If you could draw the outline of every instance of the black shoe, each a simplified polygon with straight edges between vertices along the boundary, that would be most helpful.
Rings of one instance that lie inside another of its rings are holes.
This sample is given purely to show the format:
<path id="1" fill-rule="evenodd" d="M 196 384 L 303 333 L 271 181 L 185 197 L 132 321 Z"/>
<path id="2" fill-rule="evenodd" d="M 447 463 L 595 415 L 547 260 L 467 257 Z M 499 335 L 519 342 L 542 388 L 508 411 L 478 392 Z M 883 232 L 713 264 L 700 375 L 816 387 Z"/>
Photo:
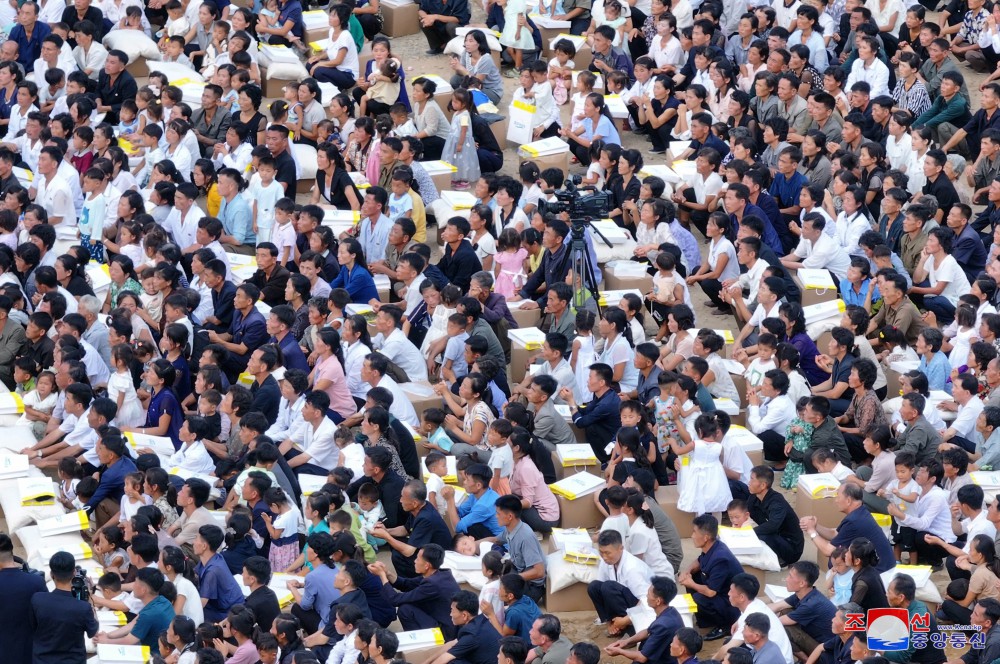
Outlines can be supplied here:
<path id="1" fill-rule="evenodd" d="M 703 637 L 704 641 L 712 641 L 722 639 L 730 634 L 721 628 L 717 627 Z"/>
<path id="2" fill-rule="evenodd" d="M 443 53 L 443 49 L 430 49 L 426 51 L 427 56 L 428 55 L 439 55 Z"/>

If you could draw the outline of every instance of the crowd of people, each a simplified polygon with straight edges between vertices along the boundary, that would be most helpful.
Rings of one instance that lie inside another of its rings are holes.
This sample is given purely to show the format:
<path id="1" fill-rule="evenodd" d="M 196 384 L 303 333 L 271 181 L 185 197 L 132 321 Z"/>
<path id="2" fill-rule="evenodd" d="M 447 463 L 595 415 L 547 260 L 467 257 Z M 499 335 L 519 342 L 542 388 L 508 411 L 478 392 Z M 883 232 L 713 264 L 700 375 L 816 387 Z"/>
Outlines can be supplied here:
<path id="1" fill-rule="evenodd" d="M 267 45 L 305 52 L 303 5 L 285 0 L 244 8 L 178 0 L 77 0 L 70 7 L 49 1 L 0 8 L 0 24 L 13 24 L 0 53 L 0 381 L 20 399 L 33 443 L 17 451 L 58 480 L 60 505 L 87 514 L 92 555 L 101 568 L 82 604 L 73 553 L 59 552 L 46 561 L 54 590 L 13 556 L 13 539 L 0 534 L 0 583 L 10 604 L 0 647 L 11 662 L 84 662 L 87 643 L 141 645 L 166 664 L 389 664 L 401 656 L 397 632 L 439 627 L 445 642 L 428 662 L 597 664 L 604 656 L 665 663 L 697 661 L 707 642 L 723 641 L 714 658 L 730 664 L 944 662 L 953 635 L 967 635 L 963 664 L 990 664 L 1000 656 L 999 506 L 969 476 L 1000 461 L 1000 116 L 1000 73 L 985 77 L 974 113 L 966 76 L 1000 70 L 999 5 L 954 0 L 931 22 L 932 1 L 907 7 L 895 0 L 752 3 L 639 0 L 486 3 L 487 26 L 500 33 L 500 67 L 481 28 L 459 38 L 447 117 L 429 77 L 410 82 L 383 29 L 378 0 L 329 7 L 330 46 L 304 59 L 306 72 L 262 113 Z M 631 258 L 649 271 L 651 286 L 599 307 L 580 266 L 604 276 L 588 231 L 586 257 L 571 257 L 571 220 L 544 207 L 568 174 L 527 160 L 508 176 L 491 126 L 511 99 L 530 105 L 532 139 L 564 137 L 586 184 L 609 193 L 608 217 L 627 231 Z M 590 446 L 606 484 L 591 499 L 604 520 L 592 542 L 598 560 L 586 590 L 609 645 L 570 641 L 558 616 L 543 612 L 551 569 L 541 541 L 562 524 L 553 452 L 578 438 Z M 103 38 L 119 31 L 156 42 L 166 69 L 189 67 L 207 80 L 196 111 L 153 60 L 142 88 L 126 69 L 130 56 Z M 848 617 L 887 606 L 930 617 L 903 652 L 873 652 Z M 719 535 L 723 523 L 752 529 L 784 569 L 785 597 L 769 597 Z M 418 17 L 432 55 L 440 54 L 471 20 L 467 1 L 420 1 Z M 783 492 L 815 472 L 836 477 L 839 525 L 795 512 Z M 544 343 L 521 381 L 510 372 L 513 311 L 537 312 Z M 804 270 L 828 271 L 843 306 L 842 316 L 819 328 L 802 300 Z M 468 216 L 451 212 L 421 160 L 453 163 L 452 186 L 476 197 Z M 949 581 L 934 612 L 908 569 L 891 572 L 900 562 L 946 570 Z M 693 518 L 693 562 L 656 493 L 676 483 L 677 509 Z M 485 582 L 478 595 L 459 586 L 445 555 L 477 557 Z M 753 465 L 732 428 L 732 405 L 762 444 L 766 464 Z M 556 39 L 546 62 L 539 26 L 564 20 L 578 40 Z M 315 188 L 296 202 L 302 155 L 316 150 Z M 358 211 L 359 222 L 338 235 L 325 220 L 330 209 Z M 416 411 L 410 384 L 430 385 L 435 406 Z M 697 321 L 691 293 L 697 285 L 714 311 Z M 902 373 L 899 406 L 886 404 L 890 372 Z M 640 173 L 668 150 L 678 171 Z M 689 593 L 696 608 L 691 628 L 676 606 Z M 274 574 L 290 574 L 284 604 L 272 586 Z M 613 118 L 599 84 L 629 111 Z M 621 146 L 625 134 L 650 140 L 648 151 Z M 125 624 L 97 623 L 112 610 L 125 615 Z M 594 58 L 584 72 L 572 62 L 588 49 Z M 368 41 L 373 57 L 361 72 L 358 55 Z M 506 101 L 503 76 L 520 78 Z M 974 628 L 939 632 L 938 621 Z M 803 557 L 809 539 L 820 563 Z M 731 344 L 714 329 L 733 328 Z"/>

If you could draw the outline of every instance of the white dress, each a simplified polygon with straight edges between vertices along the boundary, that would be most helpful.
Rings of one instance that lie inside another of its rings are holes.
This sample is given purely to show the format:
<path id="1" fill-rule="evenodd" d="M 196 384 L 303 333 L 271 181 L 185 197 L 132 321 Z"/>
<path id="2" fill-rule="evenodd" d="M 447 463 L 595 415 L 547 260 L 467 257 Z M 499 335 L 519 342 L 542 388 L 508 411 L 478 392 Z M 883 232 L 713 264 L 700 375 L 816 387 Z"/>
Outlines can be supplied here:
<path id="1" fill-rule="evenodd" d="M 111 375 L 107 385 L 108 397 L 117 404 L 119 395 L 124 393 L 123 403 L 115 418 L 118 427 L 135 427 L 142 426 L 146 419 L 146 415 L 137 396 L 130 372 L 121 373 L 117 372 Z"/>
<path id="2" fill-rule="evenodd" d="M 577 353 L 577 360 L 575 368 L 574 400 L 578 403 L 586 403 L 593 399 L 593 394 L 587 387 L 589 376 L 589 366 L 595 363 L 594 336 L 589 336 L 578 336 L 577 339 L 581 342 L 580 347 Z"/>
<path id="3" fill-rule="evenodd" d="M 681 467 L 681 474 L 685 476 L 685 480 L 679 489 L 678 510 L 699 515 L 704 513 L 724 511 L 732 500 L 732 496 L 722 463 L 721 456 L 723 449 L 721 442 L 712 442 L 695 439 L 695 446 L 688 456 L 688 464 Z"/>
<path id="4" fill-rule="evenodd" d="M 972 327 L 965 331 L 959 329 L 951 341 L 953 347 L 949 357 L 952 370 L 967 364 L 971 343 L 971 338 L 978 335 L 978 328 Z"/>

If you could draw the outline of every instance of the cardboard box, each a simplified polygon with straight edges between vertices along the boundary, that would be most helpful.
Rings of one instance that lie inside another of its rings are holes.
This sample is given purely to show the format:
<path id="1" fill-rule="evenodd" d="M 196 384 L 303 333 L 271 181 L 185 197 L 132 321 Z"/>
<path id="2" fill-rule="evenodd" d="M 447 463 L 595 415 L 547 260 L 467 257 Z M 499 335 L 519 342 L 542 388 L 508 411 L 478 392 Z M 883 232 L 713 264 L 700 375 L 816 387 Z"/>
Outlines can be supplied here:
<path id="1" fill-rule="evenodd" d="M 442 651 L 442 646 L 435 646 L 426 648 L 420 648 L 408 651 L 404 653 L 400 652 L 399 654 L 405 657 L 405 661 L 409 664 L 423 664 L 430 661 L 438 655 Z"/>
<path id="2" fill-rule="evenodd" d="M 450 107 L 450 103 L 453 97 L 453 91 L 451 90 L 445 92 L 437 92 L 434 97 L 434 99 L 438 104 L 444 114 L 450 122 L 454 113 Z"/>
<path id="3" fill-rule="evenodd" d="M 677 504 L 679 497 L 678 488 L 675 484 L 666 486 L 661 486 L 656 492 L 655 496 L 657 501 L 675 526 L 679 535 L 682 539 L 691 537 L 693 532 L 693 521 L 695 514 L 681 511 L 677 508 Z"/>
<path id="4" fill-rule="evenodd" d="M 646 294 L 652 290 L 653 280 L 652 276 L 648 275 L 643 277 L 616 277 L 611 270 L 606 270 L 604 276 L 604 284 L 602 290 L 627 290 L 638 289 L 641 293 Z M 617 306 L 617 302 L 608 304 Z"/>
<path id="5" fill-rule="evenodd" d="M 279 99 L 283 97 L 284 93 L 284 88 L 288 83 L 297 82 L 289 79 L 273 78 L 265 78 L 264 82 L 264 96 L 267 98 L 274 98 Z"/>
<path id="6" fill-rule="evenodd" d="M 890 368 L 884 370 L 887 382 L 887 388 L 886 399 L 892 399 L 900 396 L 901 390 L 900 379 L 901 373 Z"/>
<path id="7" fill-rule="evenodd" d="M 150 72 L 146 59 L 140 55 L 132 62 L 127 65 L 126 70 L 134 77 L 147 77 Z"/>
<path id="8" fill-rule="evenodd" d="M 359 61 L 359 72 L 363 75 L 366 70 L 367 64 L 373 57 L 370 40 L 366 42 L 358 55 Z"/>
<path id="9" fill-rule="evenodd" d="M 382 33 L 390 37 L 403 37 L 421 32 L 418 15 L 419 5 L 413 2 L 401 2 L 397 1 L 380 3 L 383 19 Z"/>
<path id="10" fill-rule="evenodd" d="M 510 378 L 513 383 L 520 383 L 524 378 L 527 372 L 526 367 L 540 352 L 542 348 L 535 348 L 530 350 L 512 336 L 510 340 L 511 346 Z"/>
<path id="11" fill-rule="evenodd" d="M 307 44 L 311 44 L 315 42 L 321 41 L 329 38 L 329 30 L 328 26 L 323 28 L 317 28 L 304 30 L 304 42 Z M 363 68 L 359 71 L 364 72 Z"/>
<path id="12" fill-rule="evenodd" d="M 558 494 L 556 496 L 560 507 L 561 521 L 564 527 L 587 528 L 599 528 L 604 519 L 594 503 L 594 494 L 589 494 L 572 501 Z"/>
<path id="13" fill-rule="evenodd" d="M 744 564 L 742 565 L 745 572 L 754 576 L 758 581 L 762 590 L 765 584 L 766 571 L 761 569 Z"/>
<path id="14" fill-rule="evenodd" d="M 566 151 L 551 155 L 530 158 L 538 167 L 540 172 L 548 168 L 557 168 L 563 171 L 564 175 L 569 174 L 569 167 L 570 151 L 567 149 Z M 519 160 L 523 161 L 529 159 L 520 157 Z"/>
<path id="15" fill-rule="evenodd" d="M 587 592 L 587 584 L 581 583 L 576 583 L 569 587 L 553 593 L 548 590 L 550 582 L 547 578 L 546 585 L 546 595 L 545 612 L 550 613 L 592 610 L 593 605 Z M 407 656 L 408 661 L 413 661 Z"/>
<path id="16" fill-rule="evenodd" d="M 795 512 L 800 517 L 810 515 L 816 517 L 819 525 L 835 529 L 845 517 L 836 506 L 834 497 L 815 498 L 801 490 L 797 490 L 795 500 Z"/>
<path id="17" fill-rule="evenodd" d="M 562 33 L 568 32 L 570 28 L 550 28 L 538 26 L 539 31 L 541 35 L 541 39 L 543 47 L 542 51 L 542 55 L 547 59 L 554 57 L 554 52 L 551 46 L 552 41 Z"/>
<path id="18" fill-rule="evenodd" d="M 542 313 L 540 309 L 524 309 L 519 308 L 510 310 L 519 327 L 537 327 L 540 322 Z"/>
<path id="19" fill-rule="evenodd" d="M 552 452 L 551 455 L 557 481 L 563 479 L 567 476 L 575 474 L 579 472 L 587 472 L 598 477 L 603 476 L 599 463 L 590 465 L 581 464 L 577 464 L 567 467 L 563 466 L 556 452 Z"/>
<path id="20" fill-rule="evenodd" d="M 504 119 L 491 124 L 490 128 L 499 146 L 504 146 L 506 141 L 506 137 L 508 125 L 508 119 L 504 117 Z"/>
<path id="21" fill-rule="evenodd" d="M 792 274 L 793 281 L 798 288 L 801 294 L 801 303 L 803 307 L 824 302 L 831 301 L 838 299 L 839 295 L 836 288 L 819 290 L 805 288 L 801 280 L 797 274 Z"/>
<path id="22" fill-rule="evenodd" d="M 430 383 L 425 381 L 415 381 L 411 383 L 400 384 L 400 386 L 406 394 L 418 417 L 428 408 L 441 407 L 442 403 L 442 399 L 436 394 L 429 396 L 425 396 L 421 394 L 414 394 L 411 388 L 408 392 L 407 387 L 412 386 L 420 386 L 423 388 L 431 388 Z M 426 456 L 428 450 L 418 443 L 417 448 L 419 456 Z"/>

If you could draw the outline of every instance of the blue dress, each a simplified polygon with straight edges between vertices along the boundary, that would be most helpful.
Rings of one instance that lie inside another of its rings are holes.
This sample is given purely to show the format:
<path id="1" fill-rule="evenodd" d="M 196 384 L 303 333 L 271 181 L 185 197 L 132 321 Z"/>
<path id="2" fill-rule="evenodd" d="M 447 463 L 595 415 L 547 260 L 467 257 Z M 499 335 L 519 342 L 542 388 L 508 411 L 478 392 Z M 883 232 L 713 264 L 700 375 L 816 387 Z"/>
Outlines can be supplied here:
<path id="1" fill-rule="evenodd" d="M 369 271 L 356 264 L 351 270 L 343 268 L 330 284 L 331 289 L 342 288 L 347 289 L 351 296 L 351 302 L 366 304 L 372 299 L 379 300 L 378 292 L 372 276 Z"/>
<path id="2" fill-rule="evenodd" d="M 170 415 L 170 422 L 166 435 L 172 440 L 175 450 L 179 449 L 181 444 L 179 437 L 179 431 L 183 423 L 183 413 L 176 395 L 171 388 L 161 388 L 159 392 L 152 395 L 148 408 L 146 421 L 143 427 L 147 428 L 159 426 L 161 416 L 165 414 Z"/>

